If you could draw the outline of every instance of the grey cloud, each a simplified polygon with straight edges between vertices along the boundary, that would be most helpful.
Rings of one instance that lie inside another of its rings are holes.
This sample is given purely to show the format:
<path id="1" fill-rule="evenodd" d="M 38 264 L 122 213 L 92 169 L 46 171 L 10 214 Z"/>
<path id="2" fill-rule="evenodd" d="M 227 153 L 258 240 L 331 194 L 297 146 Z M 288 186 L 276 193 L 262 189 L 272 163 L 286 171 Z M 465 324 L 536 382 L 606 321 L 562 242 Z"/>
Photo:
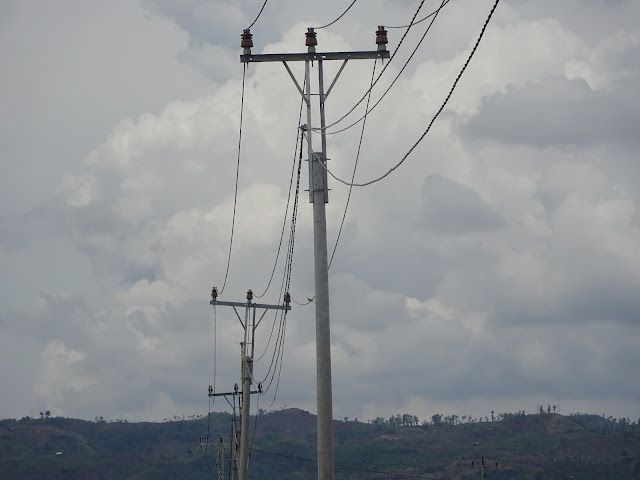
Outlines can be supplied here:
<path id="1" fill-rule="evenodd" d="M 434 233 L 449 234 L 465 234 L 469 233 L 494 230 L 503 226 L 505 221 L 484 202 L 475 191 L 468 187 L 438 175 L 430 175 L 425 180 L 422 190 L 422 211 L 421 226 Z"/>
<path id="2" fill-rule="evenodd" d="M 504 93 L 495 93 L 484 101 L 480 111 L 463 128 L 463 132 L 502 142 L 535 146 L 572 145 L 590 145 L 617 142 L 637 144 L 640 139 L 636 128 L 640 121 L 640 104 L 628 100 L 640 95 L 639 83 L 627 81 L 616 91 L 593 91 L 584 80 L 552 77 L 539 83 L 529 84 L 521 88 L 510 88 Z"/>

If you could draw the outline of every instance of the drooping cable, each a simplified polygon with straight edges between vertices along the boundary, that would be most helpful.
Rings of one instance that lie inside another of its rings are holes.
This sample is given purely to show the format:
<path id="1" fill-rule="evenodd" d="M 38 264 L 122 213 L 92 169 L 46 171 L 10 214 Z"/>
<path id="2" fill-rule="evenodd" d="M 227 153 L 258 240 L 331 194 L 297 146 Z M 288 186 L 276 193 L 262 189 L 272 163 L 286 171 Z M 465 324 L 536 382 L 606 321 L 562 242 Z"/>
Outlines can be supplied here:
<path id="1" fill-rule="evenodd" d="M 295 237 L 299 199 L 301 171 L 302 164 L 303 140 L 304 131 L 300 135 L 298 164 L 296 180 L 296 185 L 291 220 L 291 225 L 285 270 L 281 287 L 281 297 L 283 292 L 288 292 L 290 285 Z M 273 381 L 277 366 L 282 357 L 282 352 L 284 340 L 284 331 L 286 324 L 286 310 L 285 309 L 283 315 L 280 310 L 281 315 L 272 357 L 264 379 L 260 383 L 264 384 L 270 376 L 271 378 L 264 391 L 268 391 Z M 276 311 L 276 320 L 278 315 L 278 311 Z M 264 352 L 260 357 L 264 356 Z"/>
<path id="2" fill-rule="evenodd" d="M 318 27 L 312 27 L 317 30 L 326 28 L 334 24 L 342 18 L 353 6 L 356 2 L 358 0 L 353 0 L 352 2 L 341 15 L 331 22 L 325 25 Z"/>
<path id="3" fill-rule="evenodd" d="M 268 1 L 269 0 L 265 0 L 258 14 L 252 23 L 246 28 L 249 29 L 257 22 L 257 21 L 261 15 Z"/>
<path id="4" fill-rule="evenodd" d="M 410 22 L 410 27 L 407 28 L 404 33 L 400 40 L 396 49 L 370 88 L 371 89 L 375 86 L 382 77 L 388 67 L 392 62 L 400 49 L 400 47 L 411 29 L 411 27 L 417 16 L 425 1 L 426 0 L 421 0 L 419 5 Z M 368 92 L 367 90 L 354 106 L 341 117 L 337 120 L 330 124 L 325 126 L 325 129 L 334 126 L 343 120 L 349 115 L 367 98 Z"/>
<path id="5" fill-rule="evenodd" d="M 296 130 L 296 142 L 294 150 L 288 197 L 282 226 L 280 238 L 275 261 L 268 283 L 261 295 L 256 295 L 257 298 L 261 298 L 266 294 L 269 289 L 275 274 L 280 254 L 287 222 L 289 208 L 296 164 L 296 156 L 298 149 L 298 142 L 301 141 Z M 301 120 L 304 102 L 304 97 L 301 98 L 299 111 L 298 124 L 299 125 Z M 306 81 L 306 72 L 305 74 L 305 83 Z"/>
<path id="6" fill-rule="evenodd" d="M 239 132 L 238 147 L 236 173 L 234 195 L 234 199 L 232 221 L 230 238 L 227 264 L 223 284 L 219 293 L 222 294 L 226 285 L 228 277 L 231 259 L 236 213 L 239 176 L 241 153 L 242 135 L 243 115 L 245 83 L 247 64 L 243 62 L 243 76 L 242 81 L 241 104 L 240 113 Z"/>
<path id="7" fill-rule="evenodd" d="M 333 179 L 348 186 L 360 187 L 364 187 L 380 181 L 384 179 L 400 166 L 401 166 L 408 157 L 423 139 L 430 130 L 433 124 L 445 107 L 452 95 L 459 81 L 469 64 L 477 49 L 496 8 L 500 0 L 496 0 L 484 24 L 480 34 L 476 42 L 465 63 L 454 82 L 448 94 L 440 107 L 429 123 L 425 130 L 418 139 L 398 163 L 397 163 L 384 174 L 379 177 L 369 181 L 361 183 L 348 182 L 335 176 L 321 161 L 320 163 Z"/>
<path id="8" fill-rule="evenodd" d="M 327 268 L 330 269 L 339 242 L 346 217 L 347 212 L 353 188 L 354 187 L 350 186 L 341 222 L 336 239 L 329 263 Z M 352 174 L 351 181 L 352 183 L 355 179 L 356 172 L 360 153 L 366 124 L 366 114 L 363 122 L 358 145 L 357 151 Z M 373 69 L 372 70 L 371 83 L 373 83 L 375 76 L 376 65 L 377 61 L 374 61 Z M 371 89 L 369 89 L 369 93 L 366 105 L 365 111 L 368 111 L 371 94 Z"/>
<path id="9" fill-rule="evenodd" d="M 440 6 L 431 17 L 432 19 L 419 41 L 414 48 L 411 54 L 405 62 L 403 66 L 390 84 L 380 97 L 370 109 L 365 109 L 365 114 L 347 126 L 331 132 L 327 132 L 325 127 L 324 135 L 331 135 L 343 132 L 351 128 L 360 122 L 363 121 L 366 116 L 377 107 L 393 87 L 415 55 L 417 51 L 426 37 L 435 21 L 439 12 L 446 4 L 450 0 L 443 0 Z M 315 131 L 321 130 L 319 128 L 312 129 Z M 370 87 L 368 93 L 370 93 L 372 87 Z M 338 122 L 334 122 L 333 125 Z"/>
<path id="10" fill-rule="evenodd" d="M 414 26 L 426 20 L 434 15 L 437 15 L 437 13 L 441 7 L 440 8 L 434 11 L 421 19 L 414 22 L 410 24 L 401 26 L 389 26 L 385 25 L 384 27 L 387 29 L 394 29 L 407 28 L 410 26 Z M 446 0 L 446 1 L 443 6 L 447 4 L 451 0 Z"/>

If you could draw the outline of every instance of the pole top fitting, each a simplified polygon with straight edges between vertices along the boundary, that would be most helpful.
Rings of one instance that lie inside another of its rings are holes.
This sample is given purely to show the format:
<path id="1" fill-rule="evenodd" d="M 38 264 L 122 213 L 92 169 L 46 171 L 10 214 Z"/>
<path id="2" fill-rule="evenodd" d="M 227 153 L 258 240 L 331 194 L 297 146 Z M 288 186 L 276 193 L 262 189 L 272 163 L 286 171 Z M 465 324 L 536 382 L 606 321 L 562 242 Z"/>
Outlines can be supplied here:
<path id="1" fill-rule="evenodd" d="M 218 294 L 218 292 L 216 287 L 213 287 L 211 293 L 212 300 L 216 301 Z"/>
<path id="2" fill-rule="evenodd" d="M 253 299 L 253 294 L 251 289 L 250 288 L 247 292 L 246 298 L 249 302 L 250 301 Z"/>
<path id="3" fill-rule="evenodd" d="M 287 306 L 289 305 L 291 301 L 291 297 L 289 293 L 287 291 L 284 295 L 284 301 Z"/>
<path id="4" fill-rule="evenodd" d="M 317 46 L 317 37 L 316 39 L 317 34 L 314 29 L 315 28 L 309 27 L 306 32 L 305 35 L 306 38 L 305 42 L 305 46 L 309 47 L 313 47 Z"/>
<path id="5" fill-rule="evenodd" d="M 378 46 L 378 50 L 386 50 L 386 45 L 388 42 L 387 34 L 387 30 L 382 26 L 378 26 L 378 30 L 376 32 L 376 43 Z"/>
<path id="6" fill-rule="evenodd" d="M 250 32 L 250 28 L 249 30 L 248 28 L 243 30 L 243 34 L 241 36 L 241 47 L 244 49 L 249 49 L 253 47 L 253 43 L 252 39 L 253 35 Z"/>

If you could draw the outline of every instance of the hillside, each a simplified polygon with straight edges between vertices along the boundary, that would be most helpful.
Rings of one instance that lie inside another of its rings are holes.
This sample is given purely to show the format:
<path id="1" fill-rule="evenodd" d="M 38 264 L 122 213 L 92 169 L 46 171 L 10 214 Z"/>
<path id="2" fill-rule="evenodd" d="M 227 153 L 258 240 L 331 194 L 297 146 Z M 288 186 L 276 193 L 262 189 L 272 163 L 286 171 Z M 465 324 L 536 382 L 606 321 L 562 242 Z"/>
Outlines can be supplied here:
<path id="1" fill-rule="evenodd" d="M 399 479 L 410 478 L 462 480 L 480 478 L 481 456 L 486 458 L 487 477 L 495 480 L 584 479 L 640 479 L 640 426 L 589 415 L 564 416 L 552 413 L 534 415 L 510 414 L 501 416 L 499 421 L 458 423 L 454 420 L 427 424 L 391 425 L 387 422 L 365 423 L 354 421 L 335 421 L 335 458 L 337 479 Z M 41 479 L 193 479 L 210 478 L 216 462 L 215 446 L 210 447 L 205 455 L 199 444 L 200 435 L 206 439 L 208 428 L 210 445 L 217 445 L 221 436 L 228 445 L 231 428 L 231 415 L 224 413 L 212 413 L 208 423 L 206 418 L 170 421 L 160 423 L 96 422 L 64 418 L 0 420 L 0 478 L 32 480 Z M 260 479 L 314 479 L 316 470 L 315 415 L 296 409 L 260 414 L 256 423 L 252 417 L 252 446 L 250 477 Z"/>

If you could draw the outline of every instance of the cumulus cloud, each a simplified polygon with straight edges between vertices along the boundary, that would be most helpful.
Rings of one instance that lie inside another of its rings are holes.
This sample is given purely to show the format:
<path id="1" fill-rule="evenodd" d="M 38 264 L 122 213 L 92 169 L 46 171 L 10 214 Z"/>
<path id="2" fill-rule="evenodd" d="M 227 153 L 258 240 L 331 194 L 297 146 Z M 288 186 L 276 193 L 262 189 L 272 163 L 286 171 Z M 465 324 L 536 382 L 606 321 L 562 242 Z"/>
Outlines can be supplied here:
<path id="1" fill-rule="evenodd" d="M 549 19 L 549 8 L 517 3 L 502 7 L 443 117 L 399 170 L 374 186 L 354 191 L 330 273 L 335 416 L 382 417 L 408 409 L 424 419 L 436 412 L 478 414 L 489 407 L 498 411 L 533 410 L 537 403 L 564 403 L 567 412 L 577 409 L 625 414 L 637 405 L 638 302 L 636 292 L 640 285 L 635 32 L 614 21 L 600 1 L 588 7 L 591 22 L 606 14 L 607 33 L 589 35 L 575 23 L 572 10 Z M 161 419 L 174 413 L 203 413 L 215 365 L 217 390 L 227 390 L 236 382 L 241 328 L 232 309 L 211 311 L 209 291 L 225 282 L 233 210 L 236 205 L 235 229 L 225 300 L 241 301 L 248 287 L 261 294 L 274 267 L 293 170 L 295 173 L 300 99 L 287 73 L 279 64 L 250 65 L 245 80 L 242 145 L 236 204 L 241 65 L 234 71 L 237 35 L 255 13 L 247 3 L 147 1 L 142 4 L 150 16 L 135 17 L 151 39 L 165 39 L 168 54 L 157 54 L 161 67 L 151 78 L 134 68 L 146 49 L 129 51 L 129 66 L 137 81 L 150 85 L 149 101 L 121 107 L 136 95 L 90 97 L 101 113 L 115 111 L 99 136 L 78 134 L 86 146 L 72 163 L 43 140 L 53 158 L 43 156 L 56 174 L 47 195 L 35 207 L 15 195 L 16 209 L 4 211 L 0 225 L 1 262 L 0 365 L 15 364 L 20 354 L 22 376 L 2 369 L 2 378 L 16 387 L 0 392 L 3 416 L 22 416 L 26 398 L 54 413 L 93 418 L 95 416 Z M 432 51 L 422 50 L 388 96 L 368 117 L 356 181 L 382 174 L 412 146 L 445 96 L 474 42 L 489 2 L 451 2 L 432 34 L 452 41 L 433 42 Z M 314 307 L 295 304 L 287 317 L 284 359 L 275 405 L 293 405 L 315 411 Z M 306 19 L 305 5 L 281 10 L 269 4 L 255 30 L 260 42 L 255 51 L 298 51 L 307 22 L 320 22 L 338 2 L 328 4 L 319 21 Z M 409 4 L 379 3 L 321 32 L 322 49 L 360 49 L 377 16 L 403 23 L 412 12 Z M 299 304 L 313 296 L 311 208 L 308 203 L 306 168 L 303 169 L 291 292 Z M 328 115 L 333 122 L 368 89 L 372 64 L 350 61 L 327 100 Z M 331 136 L 327 142 L 332 172 L 350 179 L 359 140 L 359 128 Z M 270 375 L 280 317 L 267 315 L 257 331 L 256 376 Z M 331 181 L 330 202 L 327 206 L 329 245 L 333 246 L 341 221 L 348 188 Z M 279 303 L 284 251 L 264 303 Z M 55 92 L 62 92 L 81 105 L 84 91 L 77 92 L 67 80 Z M 119 57 L 104 56 L 104 69 L 122 68 Z M 388 85 L 401 63 L 391 63 L 380 85 Z M 634 12 L 633 3 L 618 2 L 617 12 Z M 212 81 L 189 87 L 204 70 Z M 21 139 L 31 134 L 46 139 L 18 122 Z M 4 97 L 23 91 L 15 87 L 2 90 Z M 335 75 L 340 65 L 326 65 L 328 76 Z M 299 79 L 304 75 L 300 65 L 291 66 Z M 109 38 L 95 34 L 95 41 L 107 43 Z"/>

